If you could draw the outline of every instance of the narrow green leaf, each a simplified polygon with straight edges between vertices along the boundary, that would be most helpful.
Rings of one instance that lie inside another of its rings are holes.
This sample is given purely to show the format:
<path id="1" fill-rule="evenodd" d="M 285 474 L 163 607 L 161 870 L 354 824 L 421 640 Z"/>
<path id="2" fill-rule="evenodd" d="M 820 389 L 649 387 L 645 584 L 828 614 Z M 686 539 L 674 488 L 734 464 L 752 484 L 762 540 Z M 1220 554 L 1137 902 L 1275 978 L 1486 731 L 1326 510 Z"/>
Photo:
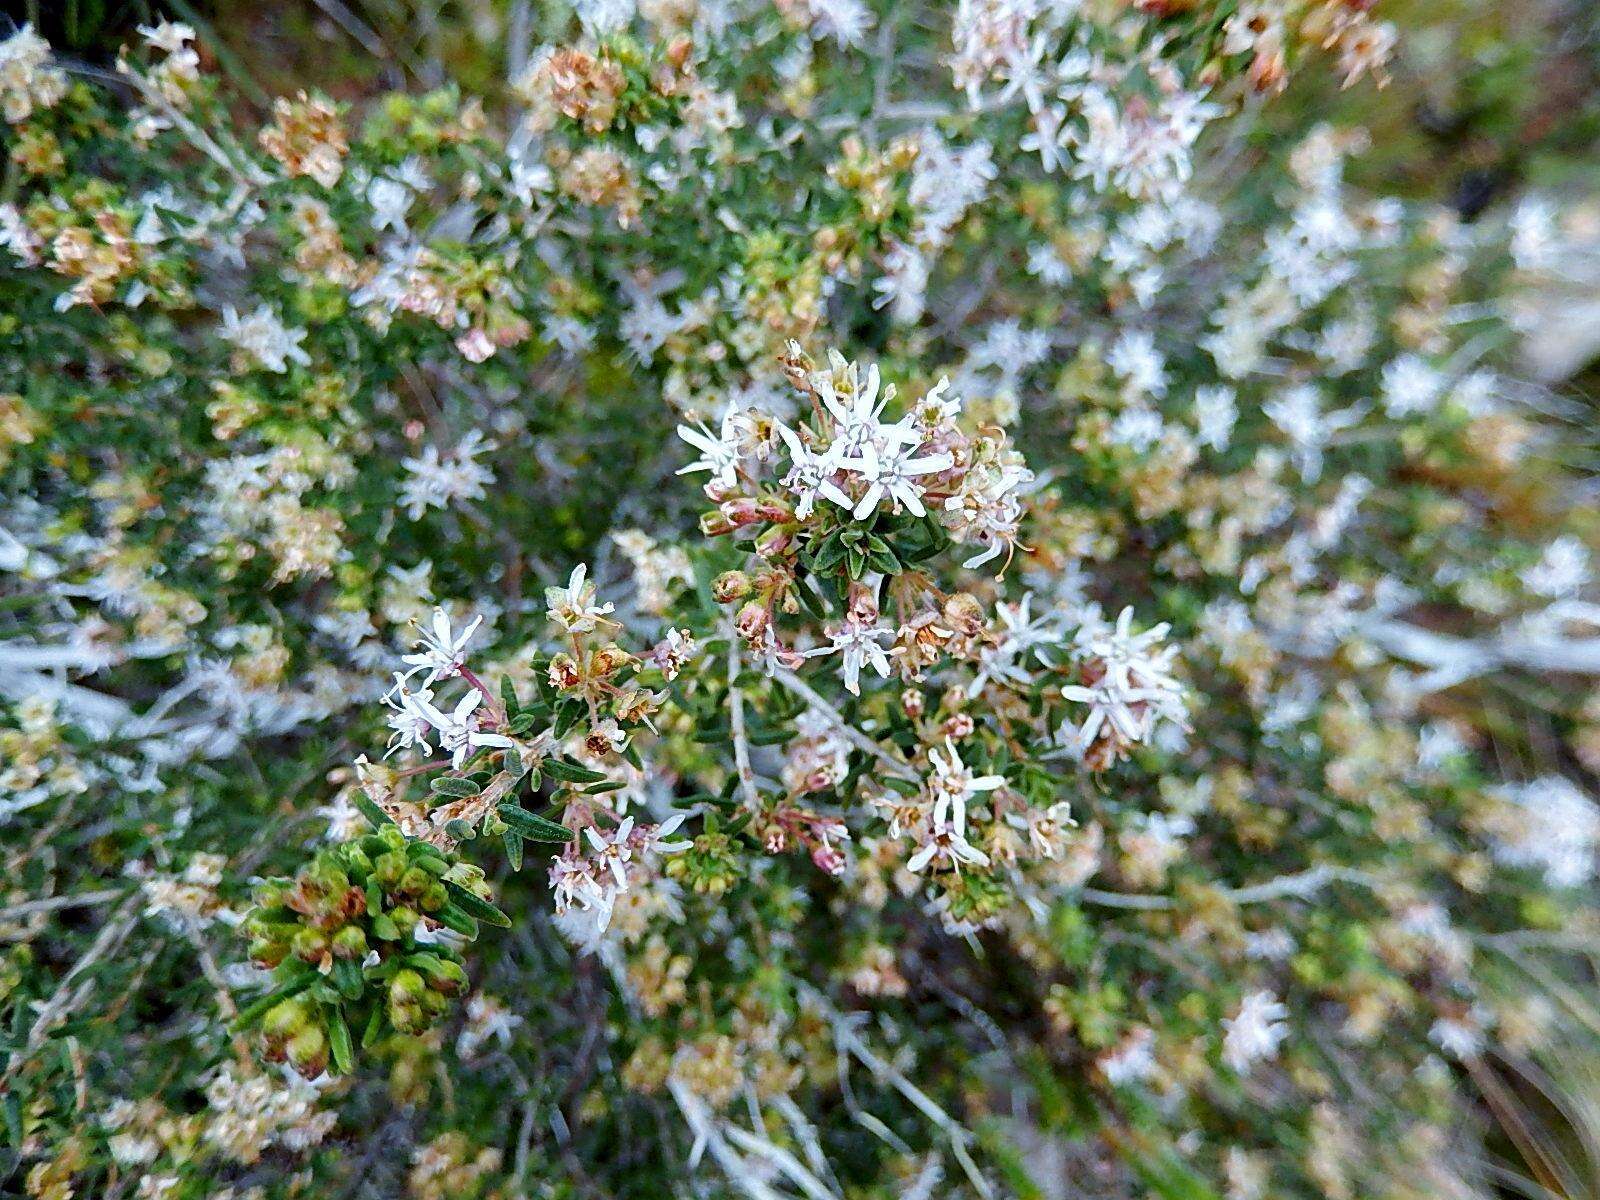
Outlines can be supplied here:
<path id="1" fill-rule="evenodd" d="M 379 1004 L 374 1006 L 362 1036 L 361 1045 L 363 1049 L 371 1048 L 378 1040 L 382 1031 L 385 1005 Z"/>
<path id="2" fill-rule="evenodd" d="M 353 1001 L 360 998 L 363 988 L 362 971 L 358 963 L 348 960 L 341 960 L 334 965 L 332 976 L 335 985 L 345 999 Z"/>
<path id="3" fill-rule="evenodd" d="M 378 805 L 362 792 L 356 792 L 354 796 L 354 803 L 358 810 L 375 826 L 380 828 L 386 825 L 396 824 Z"/>
<path id="4" fill-rule="evenodd" d="M 476 919 L 498 927 L 510 927 L 510 920 L 498 907 L 448 879 L 444 881 L 452 904 Z"/>
<path id="5" fill-rule="evenodd" d="M 340 1007 L 334 1007 L 328 1011 L 328 1034 L 333 1063 L 336 1074 L 347 1074 L 354 1069 L 354 1056 L 350 1032 Z"/>
<path id="6" fill-rule="evenodd" d="M 461 777 L 446 775 L 431 780 L 430 788 L 436 794 L 458 798 L 467 798 L 478 795 L 481 789 L 476 783 Z"/>
<path id="7" fill-rule="evenodd" d="M 587 783 L 598 782 L 606 778 L 603 773 L 597 772 L 566 760 L 552 757 L 545 761 L 544 768 L 552 777 L 566 782 Z"/>
<path id="8" fill-rule="evenodd" d="M 559 824 L 512 804 L 500 804 L 497 809 L 498 814 L 508 827 L 529 840 L 549 842 L 567 842 L 573 839 L 572 831 Z"/>
<path id="9" fill-rule="evenodd" d="M 3 1097 L 3 1113 L 10 1144 L 20 1149 L 24 1140 L 24 1129 L 19 1098 L 14 1091 L 10 1091 Z"/>
<path id="10" fill-rule="evenodd" d="M 479 928 L 476 920 L 454 903 L 447 903 L 444 908 L 433 915 L 440 923 L 471 940 L 478 936 Z"/>

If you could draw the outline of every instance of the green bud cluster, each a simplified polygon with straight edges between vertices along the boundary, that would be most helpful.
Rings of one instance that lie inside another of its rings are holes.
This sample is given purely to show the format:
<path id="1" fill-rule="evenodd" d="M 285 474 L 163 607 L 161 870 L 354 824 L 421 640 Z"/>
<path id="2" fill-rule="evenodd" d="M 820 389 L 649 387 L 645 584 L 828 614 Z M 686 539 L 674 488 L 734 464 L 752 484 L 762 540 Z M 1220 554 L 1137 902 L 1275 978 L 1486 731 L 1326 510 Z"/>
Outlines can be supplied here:
<path id="1" fill-rule="evenodd" d="M 480 919 L 503 925 L 506 919 L 489 901 L 482 871 L 423 841 L 409 838 L 393 823 L 383 823 L 375 831 L 320 851 L 292 878 L 269 879 L 258 886 L 253 909 L 242 925 L 253 961 L 273 972 L 274 987 L 238 1018 L 239 1028 L 259 1021 L 266 1058 L 288 1062 L 309 1079 L 331 1068 L 344 1072 L 353 1067 L 352 1024 L 361 1029 L 364 1048 L 393 1032 L 416 1035 L 435 1025 L 469 983 L 458 952 L 443 944 L 417 940 L 432 923 L 475 938 Z"/>

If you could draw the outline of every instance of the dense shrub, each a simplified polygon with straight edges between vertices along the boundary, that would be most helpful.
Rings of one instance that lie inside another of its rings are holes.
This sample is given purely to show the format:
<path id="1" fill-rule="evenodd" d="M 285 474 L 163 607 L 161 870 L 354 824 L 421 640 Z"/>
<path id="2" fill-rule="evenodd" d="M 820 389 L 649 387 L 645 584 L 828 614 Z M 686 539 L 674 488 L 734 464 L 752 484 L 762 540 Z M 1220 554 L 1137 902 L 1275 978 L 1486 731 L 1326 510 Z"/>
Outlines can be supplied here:
<path id="1" fill-rule="evenodd" d="M 1515 313 L 1583 232 L 1537 196 L 1476 219 L 1347 184 L 1368 135 L 1279 107 L 1294 72 L 1381 87 L 1398 34 L 1361 0 L 896 3 L 585 1 L 551 44 L 521 56 L 504 104 L 445 89 L 340 102 L 307 90 L 255 112 L 179 22 L 147 25 L 109 73 L 72 72 L 28 26 L 0 44 L 8 170 L 0 212 L 1 721 L 7 1188 L 38 1196 L 531 1195 L 1429 1197 L 1488 1194 L 1498 1117 L 1545 1186 L 1569 1186 L 1515 1120 L 1507 1070 L 1583 1043 L 1599 813 L 1584 791 L 1600 761 L 1587 487 L 1570 405 L 1517 374 Z"/>

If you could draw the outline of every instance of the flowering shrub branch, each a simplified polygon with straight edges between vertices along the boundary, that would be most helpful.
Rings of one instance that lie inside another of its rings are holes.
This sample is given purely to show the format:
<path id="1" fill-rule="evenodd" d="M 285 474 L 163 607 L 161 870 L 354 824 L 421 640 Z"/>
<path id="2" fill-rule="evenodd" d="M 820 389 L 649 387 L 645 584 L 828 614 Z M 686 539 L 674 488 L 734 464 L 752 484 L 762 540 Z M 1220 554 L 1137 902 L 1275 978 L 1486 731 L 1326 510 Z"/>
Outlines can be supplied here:
<path id="1" fill-rule="evenodd" d="M 1399 34 L 1365 2 L 871 5 L 856 1 L 582 3 L 570 14 L 515 5 L 506 32 L 547 36 L 492 93 L 286 94 L 252 114 L 185 23 L 151 23 L 103 80 L 79 73 L 27 26 L 0 41 L 7 174 L 0 195 L 0 482 L 0 833 L 11 883 L 0 907 L 0 993 L 13 1046 L 0 1089 L 10 1174 L 29 1195 L 511 1197 L 678 1191 L 779 1200 L 850 1195 L 1473 1196 L 1485 1186 L 1466 1116 L 1494 1084 L 1490 1062 L 1544 1053 L 1594 1016 L 1570 1002 L 1593 934 L 1600 711 L 1593 698 L 1592 523 L 1559 400 L 1516 377 L 1517 306 L 1582 232 L 1537 196 L 1473 223 L 1348 182 L 1367 135 L 1305 115 L 1293 89 L 1383 84 Z"/>

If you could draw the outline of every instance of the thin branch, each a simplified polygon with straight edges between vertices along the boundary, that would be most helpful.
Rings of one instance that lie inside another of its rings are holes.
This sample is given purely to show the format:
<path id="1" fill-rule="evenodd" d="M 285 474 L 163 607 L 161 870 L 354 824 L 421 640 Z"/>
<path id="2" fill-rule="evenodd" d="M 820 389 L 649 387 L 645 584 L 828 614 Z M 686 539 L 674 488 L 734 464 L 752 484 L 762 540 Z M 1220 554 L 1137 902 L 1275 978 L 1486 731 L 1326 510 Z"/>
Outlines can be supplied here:
<path id="1" fill-rule="evenodd" d="M 1349 868 L 1320 865 L 1304 871 L 1279 877 L 1249 886 L 1219 889 L 1222 895 L 1240 905 L 1287 897 L 1305 898 L 1314 895 L 1330 883 L 1343 882 L 1374 888 L 1380 881 L 1369 873 Z M 1078 894 L 1083 900 L 1100 906 L 1145 911 L 1167 911 L 1177 907 L 1177 898 L 1165 895 L 1110 892 L 1092 888 L 1082 888 Z"/>
<path id="2" fill-rule="evenodd" d="M 739 637 L 731 627 L 728 632 L 727 675 L 729 693 L 730 723 L 739 788 L 745 805 L 752 813 L 760 809 L 760 797 L 756 788 L 745 721 L 743 693 L 736 682 L 740 667 Z"/>
<path id="3" fill-rule="evenodd" d="M 108 889 L 99 891 L 34 899 L 13 904 L 0 910 L 0 922 L 8 922 L 38 913 L 51 912 L 83 907 L 90 907 L 113 901 L 127 894 L 126 889 Z"/>
<path id="4" fill-rule="evenodd" d="M 56 990 L 39 1010 L 22 1050 L 13 1056 L 0 1076 L 0 1093 L 5 1090 L 45 1043 L 52 1028 L 83 1003 L 93 988 L 94 980 L 90 978 L 74 989 L 74 983 L 100 959 L 116 951 L 137 923 L 139 915 L 136 893 L 127 898 L 120 909 L 107 921 L 89 948 L 65 974 Z"/>
<path id="5" fill-rule="evenodd" d="M 914 769 L 847 722 L 837 709 L 790 671 L 780 667 L 775 670 L 773 677 L 778 683 L 806 701 L 830 721 L 837 732 L 858 749 L 878 760 L 892 774 L 912 782 L 920 783 L 921 779 Z"/>

